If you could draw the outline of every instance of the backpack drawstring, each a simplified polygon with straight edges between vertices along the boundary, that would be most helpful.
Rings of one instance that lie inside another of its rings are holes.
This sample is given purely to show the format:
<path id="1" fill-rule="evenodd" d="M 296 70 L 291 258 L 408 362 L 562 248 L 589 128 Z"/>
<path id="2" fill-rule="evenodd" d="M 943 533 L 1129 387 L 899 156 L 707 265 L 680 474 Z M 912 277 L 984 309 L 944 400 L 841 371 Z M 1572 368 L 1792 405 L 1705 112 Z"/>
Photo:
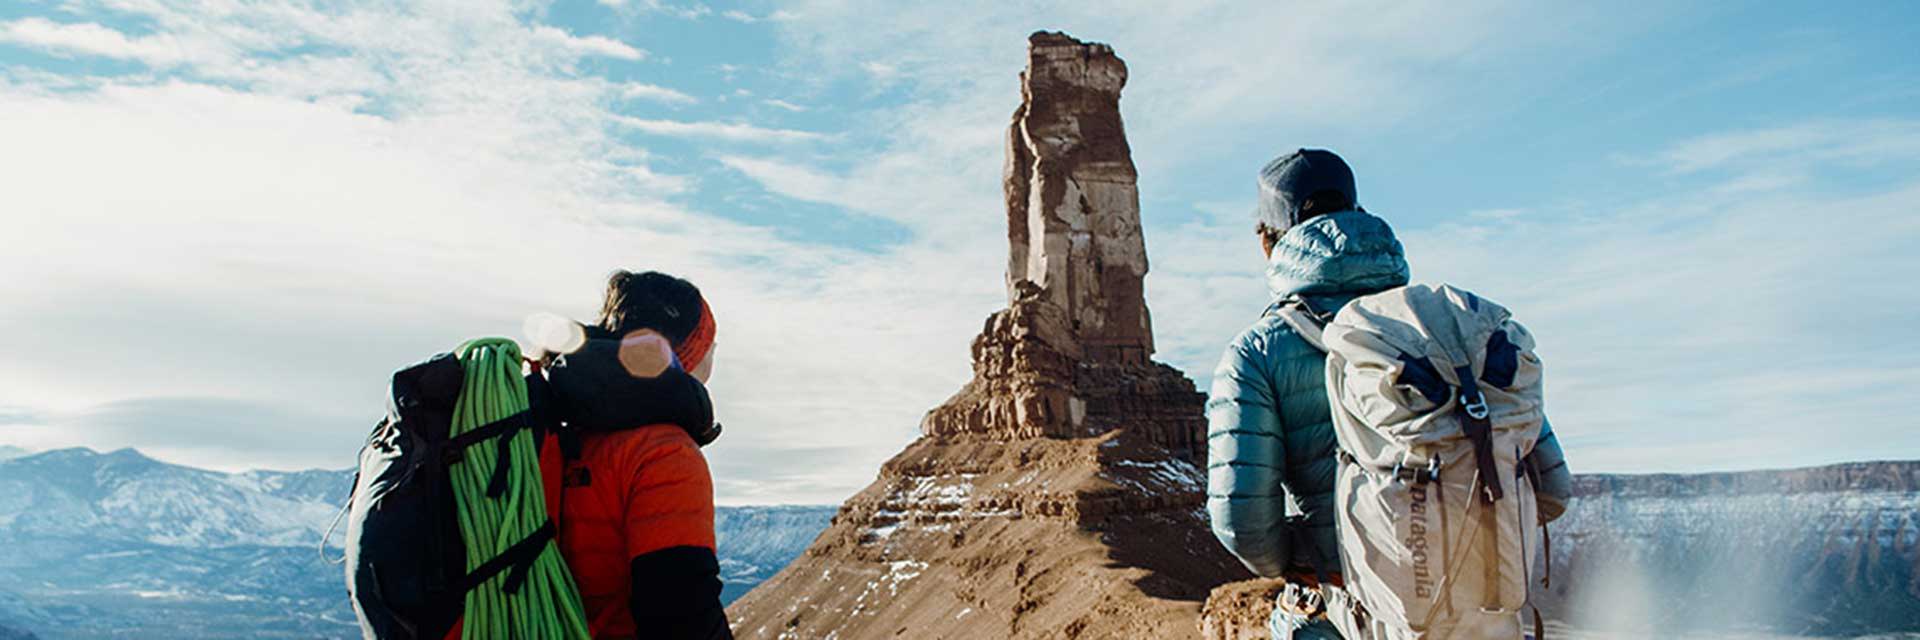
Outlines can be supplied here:
<path id="1" fill-rule="evenodd" d="M 337 560 L 330 560 L 326 554 L 326 546 L 338 526 L 350 511 L 354 498 L 358 492 L 358 480 L 361 473 L 356 469 L 352 482 L 350 491 L 344 502 L 319 540 L 318 551 L 320 559 L 327 564 L 343 564 L 347 561 L 345 553 Z"/>

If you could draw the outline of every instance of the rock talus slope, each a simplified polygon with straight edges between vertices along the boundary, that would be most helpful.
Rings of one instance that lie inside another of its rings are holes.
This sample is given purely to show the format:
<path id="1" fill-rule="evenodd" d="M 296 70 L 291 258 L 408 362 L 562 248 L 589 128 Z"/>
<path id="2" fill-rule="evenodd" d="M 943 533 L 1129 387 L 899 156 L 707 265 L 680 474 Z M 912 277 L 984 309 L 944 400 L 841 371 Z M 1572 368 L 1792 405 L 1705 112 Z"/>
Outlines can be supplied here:
<path id="1" fill-rule="evenodd" d="M 1051 32 L 1031 36 L 1028 68 L 1022 76 L 1023 101 L 1009 126 L 1005 183 L 1009 224 L 1008 307 L 990 316 L 972 346 L 974 379 L 922 420 L 922 436 L 883 466 L 875 482 L 849 500 L 804 555 L 729 609 L 738 636 L 745 638 L 1012 638 L 1197 637 L 1199 606 L 1213 585 L 1247 575 L 1208 534 L 1204 512 L 1202 396 L 1181 372 L 1151 360 L 1153 341 L 1142 285 L 1147 270 L 1135 178 L 1117 107 L 1127 68 L 1109 47 Z"/>

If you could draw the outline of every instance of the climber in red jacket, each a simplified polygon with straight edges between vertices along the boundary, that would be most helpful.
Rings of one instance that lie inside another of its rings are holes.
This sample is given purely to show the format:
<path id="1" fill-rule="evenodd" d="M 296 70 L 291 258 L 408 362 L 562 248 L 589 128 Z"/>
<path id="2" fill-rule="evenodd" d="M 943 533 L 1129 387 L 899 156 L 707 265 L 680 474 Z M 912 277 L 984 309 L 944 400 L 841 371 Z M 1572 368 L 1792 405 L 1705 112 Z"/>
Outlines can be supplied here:
<path id="1" fill-rule="evenodd" d="M 714 317 L 697 288 L 684 280 L 656 272 L 638 273 L 620 271 L 611 276 L 597 326 L 588 328 L 589 342 L 618 341 L 618 366 L 636 379 L 666 382 L 642 387 L 620 386 L 630 381 L 590 379 L 589 373 L 573 373 L 570 381 L 564 357 L 550 365 L 550 374 L 566 408 L 572 440 L 562 445 L 559 546 L 579 586 L 593 638 L 732 638 L 719 596 L 722 588 L 715 551 L 713 482 L 701 447 L 718 434 L 717 426 L 701 430 L 695 420 L 622 425 L 620 416 L 659 415 L 661 408 L 682 405 L 691 413 L 702 412 L 711 426 L 711 408 L 703 385 L 713 368 Z M 591 373 L 586 355 L 571 369 Z M 646 406 L 649 411 L 628 411 L 630 406 Z"/>

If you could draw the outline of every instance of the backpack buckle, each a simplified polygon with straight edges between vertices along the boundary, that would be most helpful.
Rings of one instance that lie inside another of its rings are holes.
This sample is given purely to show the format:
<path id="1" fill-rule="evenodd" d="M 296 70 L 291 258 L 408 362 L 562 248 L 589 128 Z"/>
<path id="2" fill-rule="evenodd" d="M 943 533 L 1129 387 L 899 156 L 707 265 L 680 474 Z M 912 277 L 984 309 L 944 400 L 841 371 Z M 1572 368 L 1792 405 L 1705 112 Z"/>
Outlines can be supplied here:
<path id="1" fill-rule="evenodd" d="M 1462 408 L 1469 417 L 1476 420 L 1486 420 L 1490 414 L 1489 407 L 1484 395 L 1476 389 L 1469 396 L 1467 392 L 1462 393 L 1460 397 Z"/>
<path id="2" fill-rule="evenodd" d="M 1427 458 L 1425 469 L 1407 466 L 1404 460 L 1395 464 L 1392 470 L 1393 476 L 1402 483 L 1410 483 L 1417 480 L 1420 484 L 1426 484 L 1430 482 L 1438 482 L 1440 478 L 1440 465 L 1438 457 Z"/>

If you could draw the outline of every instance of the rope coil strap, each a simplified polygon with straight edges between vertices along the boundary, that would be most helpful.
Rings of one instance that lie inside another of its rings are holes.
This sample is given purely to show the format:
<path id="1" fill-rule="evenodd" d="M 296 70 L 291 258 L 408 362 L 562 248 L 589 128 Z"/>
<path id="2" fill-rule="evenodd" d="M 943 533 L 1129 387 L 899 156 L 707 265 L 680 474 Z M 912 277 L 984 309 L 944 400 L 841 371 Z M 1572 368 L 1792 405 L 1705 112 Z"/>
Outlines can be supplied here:
<path id="1" fill-rule="evenodd" d="M 530 411 L 523 410 L 507 417 L 462 433 L 449 439 L 444 443 L 440 458 L 443 465 L 449 466 L 464 461 L 466 449 L 482 442 L 498 437 L 509 441 L 520 429 L 531 429 Z M 499 498 L 506 490 L 507 478 L 511 465 L 511 447 L 499 446 L 498 454 L 487 484 L 486 494 L 490 498 Z"/>
<path id="2" fill-rule="evenodd" d="M 550 519 L 542 527 L 469 573 L 459 581 L 456 591 L 463 594 L 480 586 L 504 571 L 511 570 L 501 587 L 503 592 L 510 595 L 518 592 L 548 542 L 552 541 L 557 533 L 554 524 Z"/>

